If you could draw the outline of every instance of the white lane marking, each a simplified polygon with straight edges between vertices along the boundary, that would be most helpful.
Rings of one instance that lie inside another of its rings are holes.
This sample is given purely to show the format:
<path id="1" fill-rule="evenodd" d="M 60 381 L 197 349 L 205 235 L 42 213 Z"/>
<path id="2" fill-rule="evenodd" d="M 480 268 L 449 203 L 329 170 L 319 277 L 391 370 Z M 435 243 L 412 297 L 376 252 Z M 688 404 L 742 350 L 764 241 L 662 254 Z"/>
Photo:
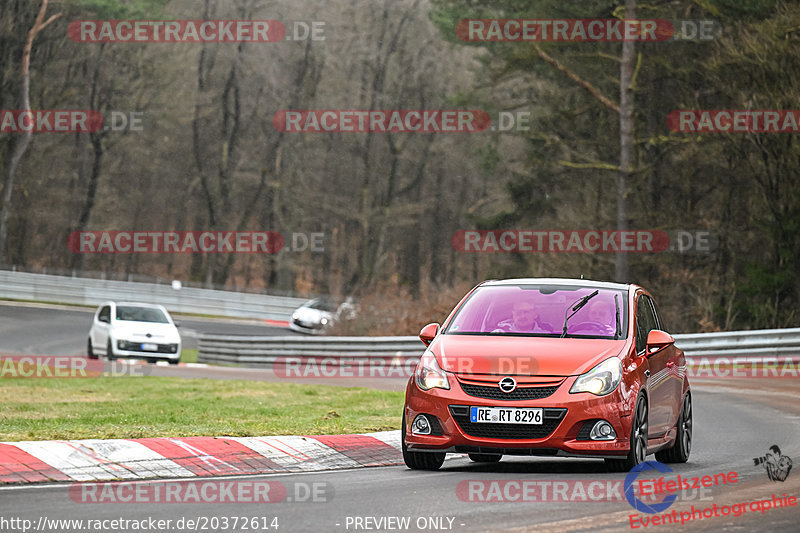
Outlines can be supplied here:
<path id="1" fill-rule="evenodd" d="M 91 439 L 87 440 L 74 441 L 94 450 L 97 455 L 109 462 L 120 464 L 142 478 L 157 476 L 162 477 L 194 477 L 193 473 L 170 459 L 163 456 L 137 441 L 124 439 Z"/>
<path id="2" fill-rule="evenodd" d="M 282 436 L 280 437 L 229 437 L 279 465 L 290 470 L 300 470 L 304 471 L 351 468 L 359 466 L 359 463 L 349 458 L 332 448 L 312 438 L 296 436 Z"/>
<path id="3" fill-rule="evenodd" d="M 89 448 L 81 449 L 81 444 L 75 444 L 68 441 L 26 441 L 12 444 L 49 465 L 59 470 L 68 476 L 78 481 L 89 481 L 123 479 L 137 479 L 138 475 L 125 468 L 113 463 L 105 463 Z"/>
<path id="4" fill-rule="evenodd" d="M 380 432 L 366 433 L 363 435 L 372 437 L 398 450 L 402 450 L 401 435 L 401 430 L 396 430 L 392 431 L 386 431 Z"/>

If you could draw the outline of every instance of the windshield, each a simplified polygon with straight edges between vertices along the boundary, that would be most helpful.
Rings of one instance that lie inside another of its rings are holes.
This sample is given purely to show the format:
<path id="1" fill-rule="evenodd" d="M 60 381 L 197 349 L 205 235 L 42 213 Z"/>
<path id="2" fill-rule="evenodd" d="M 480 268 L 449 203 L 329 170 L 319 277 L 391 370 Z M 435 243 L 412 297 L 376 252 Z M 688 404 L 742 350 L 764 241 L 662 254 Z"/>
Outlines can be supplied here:
<path id="1" fill-rule="evenodd" d="M 446 334 L 486 334 L 502 336 L 545 336 L 560 337 L 563 333 L 565 314 L 571 314 L 576 301 L 597 291 L 597 295 L 593 297 L 568 320 L 566 337 L 614 339 L 616 330 L 616 317 L 615 294 L 619 303 L 621 339 L 627 337 L 627 296 L 625 290 L 588 288 L 577 286 L 518 285 L 506 286 L 484 286 L 476 289 L 462 306 L 446 329 Z"/>
<path id="2" fill-rule="evenodd" d="M 330 312 L 336 311 L 336 307 L 335 303 L 329 300 L 325 299 L 316 299 L 311 301 L 306 304 L 308 308 Z"/>
<path id="3" fill-rule="evenodd" d="M 144 307 L 124 306 L 118 306 L 116 309 L 116 320 L 125 321 L 150 322 L 155 323 L 169 323 L 169 321 L 165 315 L 160 309 Z"/>

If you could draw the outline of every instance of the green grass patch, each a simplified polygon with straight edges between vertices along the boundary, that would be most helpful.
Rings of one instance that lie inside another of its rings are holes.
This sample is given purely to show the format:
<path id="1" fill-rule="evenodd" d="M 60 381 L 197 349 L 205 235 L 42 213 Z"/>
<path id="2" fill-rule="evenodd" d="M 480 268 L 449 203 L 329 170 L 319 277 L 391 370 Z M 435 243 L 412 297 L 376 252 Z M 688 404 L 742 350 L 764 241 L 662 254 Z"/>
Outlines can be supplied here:
<path id="1" fill-rule="evenodd" d="M 196 363 L 198 358 L 198 349 L 182 349 L 181 354 L 180 363 Z"/>
<path id="2" fill-rule="evenodd" d="M 245 436 L 340 434 L 400 429 L 404 392 L 342 387 L 249 381 L 124 376 L 77 379 L 0 379 L 0 441 L 102 438 L 177 437 L 186 436 Z"/>

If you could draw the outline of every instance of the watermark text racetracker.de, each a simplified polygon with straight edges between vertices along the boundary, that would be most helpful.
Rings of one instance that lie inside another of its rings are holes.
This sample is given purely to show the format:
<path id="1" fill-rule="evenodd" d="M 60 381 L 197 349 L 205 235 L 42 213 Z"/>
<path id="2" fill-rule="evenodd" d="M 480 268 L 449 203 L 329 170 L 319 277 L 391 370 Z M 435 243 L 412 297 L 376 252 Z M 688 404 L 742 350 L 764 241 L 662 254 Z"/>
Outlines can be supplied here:
<path id="1" fill-rule="evenodd" d="M 407 378 L 415 374 L 419 360 L 418 356 L 403 355 L 401 352 L 393 356 L 351 357 L 279 356 L 273 362 L 273 371 L 280 378 L 324 378 L 337 377 L 360 378 Z M 474 373 L 479 368 L 481 373 L 504 375 L 534 375 L 538 369 L 538 362 L 535 357 L 515 358 L 503 356 L 488 357 L 477 356 L 457 358 L 451 371 L 458 373 Z"/>
<path id="2" fill-rule="evenodd" d="M 83 231 L 70 233 L 67 238 L 68 249 L 74 253 L 91 254 L 115 254 L 146 253 L 150 254 L 219 253 L 273 254 L 283 251 L 302 252 L 325 252 L 325 234 L 321 232 L 293 232 L 285 236 L 281 233 L 273 231 Z"/>
<path id="3" fill-rule="evenodd" d="M 457 252 L 512 253 L 564 252 L 573 253 L 602 253 L 619 252 L 642 253 L 671 252 L 686 253 L 707 253 L 716 248 L 717 238 L 711 232 L 703 230 L 631 230 L 627 231 L 609 230 L 528 230 L 505 229 L 501 230 L 458 230 L 452 235 L 451 244 Z"/>
<path id="4" fill-rule="evenodd" d="M 766 378 L 800 378 L 800 358 L 788 356 L 747 356 L 727 357 L 723 356 L 713 357 L 699 357 L 687 358 L 686 375 L 694 379 L 735 378 L 751 378 L 755 379 Z"/>
<path id="5" fill-rule="evenodd" d="M 126 361 L 108 361 L 88 359 L 82 356 L 54 356 L 32 355 L 0 355 L 0 378 L 83 378 L 129 376 L 143 376 L 151 374 L 150 365 L 131 364 Z"/>
<path id="6" fill-rule="evenodd" d="M 322 41 L 326 39 L 324 21 L 295 21 L 287 22 L 266 19 L 262 20 L 75 20 L 68 25 L 68 35 L 72 41 L 83 43 L 268 43 L 283 41 Z"/>
<path id="7" fill-rule="evenodd" d="M 334 496 L 333 484 L 323 481 L 306 482 L 302 481 L 285 482 L 268 480 L 245 480 L 205 479 L 201 480 L 160 481 L 134 481 L 91 483 L 73 483 L 69 489 L 69 496 L 72 501 L 79 504 L 104 505 L 141 504 L 256 504 L 297 503 L 326 503 L 332 500 Z"/>
<path id="8" fill-rule="evenodd" d="M 96 132 L 101 130 L 118 132 L 133 131 L 143 131 L 144 112 L 138 111 L 125 111 L 113 110 L 109 112 L 107 121 L 100 112 L 91 110 L 16 110 L 2 109 L 0 113 L 0 133 L 81 133 Z"/>
<path id="9" fill-rule="evenodd" d="M 675 110 L 668 114 L 666 120 L 668 128 L 674 132 L 719 133 L 800 133 L 800 110 Z"/>
<path id="10" fill-rule="evenodd" d="M 455 32 L 459 39 L 469 42 L 641 42 L 654 42 L 676 40 L 707 41 L 719 38 L 722 32 L 722 24 L 713 20 L 625 19 L 463 19 L 456 24 Z"/>
<path id="11" fill-rule="evenodd" d="M 479 110 L 329 110 L 283 110 L 276 112 L 273 118 L 273 126 L 277 131 L 292 133 L 348 132 L 355 133 L 412 133 L 416 132 L 439 133 L 471 133 L 484 131 L 491 126 L 491 118 L 487 112 Z"/>
<path id="12" fill-rule="evenodd" d="M 526 479 L 499 479 L 497 480 L 461 480 L 456 487 L 456 495 L 461 501 L 490 503 L 511 502 L 525 503 L 530 502 L 625 502 L 626 498 L 622 480 L 598 479 L 577 480 L 573 479 L 532 480 Z M 694 487 L 690 484 L 674 490 L 676 497 L 683 501 L 698 500 L 704 501 L 713 499 L 711 486 L 700 486 Z M 640 498 L 646 501 L 656 501 L 659 496 L 652 491 L 641 493 Z"/>
<path id="13" fill-rule="evenodd" d="M 414 374 L 419 358 L 401 356 L 387 357 L 303 357 L 286 356 L 288 357 L 276 357 L 272 367 L 275 375 L 282 378 L 309 378 L 307 379 L 338 377 L 355 378 L 407 378 Z"/>

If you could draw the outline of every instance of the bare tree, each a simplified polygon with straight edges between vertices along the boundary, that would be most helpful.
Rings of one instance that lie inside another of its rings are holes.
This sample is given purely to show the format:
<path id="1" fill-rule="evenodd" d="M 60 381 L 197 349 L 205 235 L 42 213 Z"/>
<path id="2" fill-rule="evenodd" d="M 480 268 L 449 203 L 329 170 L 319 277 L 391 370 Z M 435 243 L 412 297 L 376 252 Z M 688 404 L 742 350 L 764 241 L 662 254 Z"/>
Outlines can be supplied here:
<path id="1" fill-rule="evenodd" d="M 2 204 L 0 211 L 0 265 L 3 261 L 8 227 L 8 220 L 11 207 L 11 199 L 17 168 L 27 150 L 33 132 L 28 128 L 16 142 L 7 166 L 4 178 Z M 33 25 L 28 33 L 23 50 L 21 72 L 21 113 L 27 113 L 31 112 L 30 101 L 30 59 L 36 35 L 62 14 L 54 14 L 44 22 L 44 20 L 49 0 L 42 0 L 38 14 Z"/>

